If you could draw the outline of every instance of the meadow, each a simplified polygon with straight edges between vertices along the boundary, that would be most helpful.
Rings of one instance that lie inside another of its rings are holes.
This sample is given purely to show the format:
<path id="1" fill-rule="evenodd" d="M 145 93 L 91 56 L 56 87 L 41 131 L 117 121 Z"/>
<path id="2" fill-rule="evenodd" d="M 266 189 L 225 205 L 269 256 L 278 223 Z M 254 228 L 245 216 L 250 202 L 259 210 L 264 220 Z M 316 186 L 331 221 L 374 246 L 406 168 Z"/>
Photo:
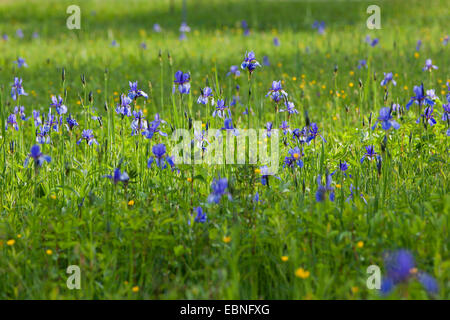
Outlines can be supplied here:
<path id="1" fill-rule="evenodd" d="M 231 1 L 211 0 L 184 1 L 10 0 L 0 2 L 0 202 L 0 299 L 450 299 L 449 211 L 450 59 L 448 39 L 448 2 L 444 0 L 378 1 Z M 240 136 L 251 129 L 267 131 L 257 145 L 279 138 L 278 171 L 272 172 L 263 164 L 199 164 L 175 163 L 173 134 L 183 128 L 193 136 L 193 146 L 207 151 L 218 132 L 210 128 Z M 381 8 L 381 29 L 368 30 L 366 8 L 374 3 Z M 68 30 L 66 7 L 75 4 L 81 8 L 80 29 Z M 80 267 L 82 288 L 70 290 L 66 284 L 70 264 Z M 367 288 L 368 266 L 381 267 L 381 290 Z M 194 133 L 196 120 L 202 124 Z"/>

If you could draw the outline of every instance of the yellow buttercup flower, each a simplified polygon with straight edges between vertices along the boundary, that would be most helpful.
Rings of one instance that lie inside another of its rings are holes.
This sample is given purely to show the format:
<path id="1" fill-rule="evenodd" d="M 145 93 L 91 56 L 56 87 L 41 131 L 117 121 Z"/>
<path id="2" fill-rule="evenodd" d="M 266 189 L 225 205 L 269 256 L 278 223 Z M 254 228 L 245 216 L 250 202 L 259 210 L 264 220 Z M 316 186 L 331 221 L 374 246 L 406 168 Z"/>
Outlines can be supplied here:
<path id="1" fill-rule="evenodd" d="M 223 242 L 228 243 L 231 241 L 231 237 L 230 236 L 226 236 L 224 237 L 223 238 Z"/>
<path id="2" fill-rule="evenodd" d="M 133 292 L 135 293 L 139 292 L 139 286 L 134 286 L 132 289 Z"/>
<path id="3" fill-rule="evenodd" d="M 129 206 L 133 206 L 135 203 L 135 201 L 134 200 L 130 200 L 128 203 Z"/>
<path id="4" fill-rule="evenodd" d="M 46 252 L 47 255 L 52 255 L 53 253 L 54 252 L 50 249 L 47 249 Z"/>
<path id="5" fill-rule="evenodd" d="M 341 188 L 341 184 L 336 184 L 336 188 L 340 189 Z"/>
<path id="6" fill-rule="evenodd" d="M 364 242 L 362 241 L 358 241 L 356 246 L 358 247 L 356 248 L 362 248 L 364 246 Z"/>
<path id="7" fill-rule="evenodd" d="M 287 262 L 289 258 L 287 257 L 289 256 L 281 256 L 281 260 L 284 262 Z"/>
<path id="8" fill-rule="evenodd" d="M 354 293 L 354 294 L 358 292 L 359 292 L 359 288 L 355 286 L 351 288 L 352 293 Z"/>
<path id="9" fill-rule="evenodd" d="M 298 277 L 302 279 L 305 279 L 309 277 L 310 276 L 310 272 L 306 270 L 305 270 L 302 268 L 298 268 L 295 272 L 296 277 Z"/>
<path id="10" fill-rule="evenodd" d="M 253 171 L 257 174 L 261 173 L 261 170 L 258 168 Z"/>
<path id="11" fill-rule="evenodd" d="M 190 177 L 188 177 L 187 180 L 188 182 L 192 182 L 192 178 Z"/>
<path id="12" fill-rule="evenodd" d="M 13 246 L 15 244 L 15 240 L 13 239 L 8 240 L 6 243 L 8 246 Z"/>

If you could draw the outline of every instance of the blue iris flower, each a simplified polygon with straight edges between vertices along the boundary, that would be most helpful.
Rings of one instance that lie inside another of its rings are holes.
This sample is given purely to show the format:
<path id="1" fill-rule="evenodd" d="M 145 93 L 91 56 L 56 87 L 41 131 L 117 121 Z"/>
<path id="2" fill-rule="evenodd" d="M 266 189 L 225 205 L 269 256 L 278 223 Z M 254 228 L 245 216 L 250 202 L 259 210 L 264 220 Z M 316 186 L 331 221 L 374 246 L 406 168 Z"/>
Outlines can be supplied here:
<path id="1" fill-rule="evenodd" d="M 24 166 L 27 167 L 29 162 L 29 158 L 33 159 L 36 167 L 41 167 L 44 162 L 46 162 L 50 163 L 51 161 L 51 157 L 42 153 L 39 145 L 32 145 L 30 153 L 27 157 L 25 161 Z"/>
<path id="2" fill-rule="evenodd" d="M 400 128 L 400 125 L 394 120 L 392 120 L 393 118 L 391 114 L 392 110 L 388 107 L 384 107 L 380 110 L 378 119 L 372 128 L 373 131 L 376 127 L 378 123 L 382 123 L 381 124 L 383 130 L 388 130 L 392 127 L 396 130 Z"/>

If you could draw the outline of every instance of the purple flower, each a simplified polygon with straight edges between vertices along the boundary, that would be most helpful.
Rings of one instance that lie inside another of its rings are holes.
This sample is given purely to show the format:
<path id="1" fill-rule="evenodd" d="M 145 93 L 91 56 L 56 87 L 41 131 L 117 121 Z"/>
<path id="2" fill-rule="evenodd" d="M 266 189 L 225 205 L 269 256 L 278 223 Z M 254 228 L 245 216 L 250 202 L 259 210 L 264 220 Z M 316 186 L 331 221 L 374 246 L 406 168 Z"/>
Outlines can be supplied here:
<path id="1" fill-rule="evenodd" d="M 368 145 L 370 146 L 365 146 L 366 152 L 361 159 L 360 162 L 363 163 L 366 158 L 370 161 L 374 159 L 375 158 L 377 154 L 374 150 L 374 149 L 373 145 Z"/>
<path id="2" fill-rule="evenodd" d="M 329 198 L 330 202 L 335 200 L 335 196 L 334 189 L 331 185 L 332 183 L 332 176 L 328 174 L 326 176 L 326 182 L 325 186 L 323 185 L 321 180 L 322 180 L 320 175 L 318 175 L 317 180 L 318 188 L 315 195 L 317 203 L 318 202 L 323 202 L 326 198 L 326 194 L 329 193 Z"/>
<path id="3" fill-rule="evenodd" d="M 156 22 L 153 26 L 153 30 L 154 32 L 158 32 L 158 33 L 162 31 L 162 30 L 159 24 L 157 23 Z"/>
<path id="4" fill-rule="evenodd" d="M 370 44 L 371 47 L 375 47 L 379 42 L 379 39 L 377 38 L 373 38 L 375 39 L 371 40 L 371 37 L 367 35 L 366 37 L 366 41 L 369 45 Z"/>
<path id="5" fill-rule="evenodd" d="M 159 119 L 159 115 L 158 114 L 155 116 L 155 120 L 149 123 L 148 128 L 143 131 L 142 134 L 144 136 L 148 139 L 151 139 L 156 132 L 162 136 L 167 136 L 167 133 L 163 132 L 159 129 L 159 127 L 161 123 L 165 123 L 165 121 Z"/>
<path id="6" fill-rule="evenodd" d="M 338 166 L 338 170 L 343 173 L 343 175 L 347 177 L 346 171 L 348 170 L 349 166 L 346 162 L 347 161 L 340 161 Z M 331 177 L 332 176 L 337 172 L 335 171 L 331 173 Z M 351 175 L 348 176 L 351 177 Z"/>
<path id="7" fill-rule="evenodd" d="M 129 181 L 129 176 L 124 170 L 123 174 L 120 169 L 121 168 L 116 168 L 114 171 L 113 175 L 106 175 L 102 177 L 105 177 L 112 180 L 114 184 L 118 184 L 116 183 L 121 182 L 125 185 L 127 185 Z"/>
<path id="8" fill-rule="evenodd" d="M 27 121 L 28 119 L 25 114 L 25 107 L 23 106 L 16 106 L 14 109 L 14 114 L 18 114 L 21 120 L 23 121 Z"/>
<path id="9" fill-rule="evenodd" d="M 225 75 L 228 76 L 232 74 L 236 77 L 239 77 L 240 75 L 240 71 L 238 67 L 239 66 L 233 65 L 230 67 L 230 71 Z"/>
<path id="10" fill-rule="evenodd" d="M 432 69 L 438 69 L 438 67 L 432 64 L 432 60 L 431 59 L 427 59 L 425 63 L 425 65 L 423 69 L 423 71 L 430 71 L 431 73 Z"/>
<path id="11" fill-rule="evenodd" d="M 266 137 L 271 137 L 271 132 L 273 127 L 273 123 L 271 122 L 267 122 L 266 125 L 266 134 L 265 132 Z"/>
<path id="12" fill-rule="evenodd" d="M 214 99 L 212 91 L 213 90 L 209 87 L 205 87 L 204 89 L 200 89 L 201 93 L 197 101 L 198 104 L 201 104 L 206 105 L 210 99 L 211 101 L 211 105 L 214 105 Z"/>
<path id="13" fill-rule="evenodd" d="M 279 128 L 283 130 L 283 134 L 285 135 L 290 132 L 292 131 L 289 128 L 289 126 L 287 122 L 288 121 L 283 121 Z"/>
<path id="14" fill-rule="evenodd" d="M 78 121 L 77 123 L 76 119 L 72 118 L 71 114 L 69 114 L 69 115 L 66 119 L 68 129 L 71 131 L 75 126 L 79 126 Z"/>
<path id="15" fill-rule="evenodd" d="M 274 37 L 273 40 L 274 45 L 278 47 L 279 45 L 280 47 L 280 42 L 278 38 L 279 37 Z"/>
<path id="16" fill-rule="evenodd" d="M 318 33 L 320 34 L 324 34 L 325 30 L 325 23 L 324 21 L 318 22 L 320 21 L 315 21 L 312 26 L 313 29 L 317 29 Z"/>
<path id="17" fill-rule="evenodd" d="M 442 43 L 443 45 L 447 45 L 449 41 L 449 36 L 447 35 L 443 38 Z"/>
<path id="18" fill-rule="evenodd" d="M 225 117 L 226 116 L 225 112 L 228 108 L 229 107 L 225 105 L 225 101 L 223 99 L 219 99 L 217 102 L 216 108 L 213 112 L 212 116 L 215 117 L 216 115 L 221 118 Z"/>
<path id="19" fill-rule="evenodd" d="M 234 135 L 237 136 L 239 135 L 239 131 L 233 126 L 232 118 L 229 117 L 224 119 L 224 127 L 221 128 L 221 130 L 226 130 L 224 131 L 230 132 Z M 220 131 L 218 130 L 216 135 L 217 137 L 220 133 Z"/>
<path id="20" fill-rule="evenodd" d="M 3 34 L 2 38 L 4 41 L 8 41 L 9 38 L 7 34 Z"/>
<path id="21" fill-rule="evenodd" d="M 261 180 L 262 185 L 266 185 L 269 186 L 269 176 L 272 176 L 280 180 L 280 178 L 273 173 L 269 171 L 268 167 L 266 166 L 262 166 L 261 168 L 260 166 Z"/>
<path id="22" fill-rule="evenodd" d="M 310 126 L 309 131 L 309 135 L 306 141 L 309 144 L 311 140 L 313 140 L 318 136 L 320 136 L 323 141 L 323 142 L 327 142 L 321 134 L 319 134 L 319 130 L 317 125 L 316 123 L 312 123 Z"/>
<path id="23" fill-rule="evenodd" d="M 61 96 L 55 97 L 57 96 L 52 95 L 51 98 L 52 102 L 50 105 L 51 107 L 55 107 L 58 114 L 63 114 L 67 113 L 67 107 L 63 104 L 63 100 Z"/>
<path id="24" fill-rule="evenodd" d="M 190 74 L 188 73 L 184 73 L 181 71 L 177 71 L 175 74 L 174 84 L 173 89 L 173 94 L 175 91 L 175 85 L 178 85 L 178 89 L 181 94 L 189 94 L 190 90 Z"/>
<path id="25" fill-rule="evenodd" d="M 418 276 L 418 280 L 422 285 L 428 293 L 433 294 L 437 294 L 439 291 L 439 287 L 436 280 L 430 275 L 424 272 L 419 272 L 417 278 Z"/>
<path id="26" fill-rule="evenodd" d="M 363 59 L 358 61 L 358 65 L 357 68 L 360 69 L 364 67 L 367 68 L 367 64 L 366 60 Z"/>
<path id="27" fill-rule="evenodd" d="M 426 107 L 423 114 L 421 114 L 421 116 L 430 126 L 434 126 L 436 124 L 436 120 L 434 118 L 433 113 L 434 109 L 433 106 L 429 106 L 427 107 Z M 420 123 L 420 119 L 419 117 L 416 121 L 416 123 Z"/>
<path id="28" fill-rule="evenodd" d="M 124 94 L 122 94 L 120 100 L 120 105 L 117 106 L 115 110 L 116 113 L 123 116 L 131 116 L 132 114 L 130 105 L 132 101 L 132 99 Z"/>
<path id="29" fill-rule="evenodd" d="M 36 167 L 41 167 L 44 162 L 46 162 L 50 163 L 51 161 L 51 157 L 42 153 L 39 145 L 33 145 L 31 148 L 30 153 L 27 157 L 25 161 L 24 166 L 27 167 L 29 162 L 29 158 L 33 159 Z"/>
<path id="30" fill-rule="evenodd" d="M 301 152 L 298 146 L 294 148 L 289 150 L 289 156 L 285 157 L 284 162 L 283 168 L 287 167 L 291 169 L 295 168 L 295 166 L 297 166 L 301 169 L 304 165 L 303 160 L 302 162 L 301 157 L 304 155 L 302 150 Z"/>
<path id="31" fill-rule="evenodd" d="M 152 151 L 154 155 L 154 157 L 150 157 L 147 164 L 148 168 L 152 168 L 151 167 L 154 161 L 160 169 L 165 169 L 167 166 L 166 161 L 172 168 L 174 164 L 170 157 L 166 157 L 166 159 L 164 159 L 164 155 L 166 154 L 166 146 L 163 144 L 157 144 L 152 147 Z"/>
<path id="32" fill-rule="evenodd" d="M 394 120 L 392 120 L 393 118 L 391 114 L 392 110 L 388 107 L 384 107 L 380 110 L 378 119 L 372 128 L 373 131 L 379 122 L 380 122 L 383 130 L 388 130 L 392 127 L 397 130 L 401 126 Z"/>
<path id="33" fill-rule="evenodd" d="M 91 146 L 94 143 L 98 145 L 99 144 L 94 137 L 93 132 L 93 130 L 89 129 L 82 131 L 82 135 L 80 139 L 77 141 L 77 145 L 78 145 L 84 140 L 86 141 L 87 145 Z"/>
<path id="34" fill-rule="evenodd" d="M 248 52 L 247 51 L 244 57 L 244 60 L 241 65 L 241 69 L 247 69 L 252 75 L 252 73 L 256 68 L 257 67 L 261 67 L 261 66 L 258 61 L 256 61 L 255 53 L 252 51 Z"/>
<path id="35" fill-rule="evenodd" d="M 277 100 L 277 102 L 280 101 L 283 96 L 286 97 L 289 95 L 282 89 L 281 80 L 279 81 L 273 81 L 270 89 L 266 95 L 266 97 L 271 96 L 271 97 L 274 101 Z"/>
<path id="36" fill-rule="evenodd" d="M 114 47 L 118 47 L 119 45 L 117 41 L 115 40 L 114 39 L 111 43 L 111 46 Z"/>
<path id="37" fill-rule="evenodd" d="M 17 64 L 18 68 L 24 67 L 28 67 L 27 62 L 26 64 L 25 59 L 19 57 L 16 62 L 15 60 L 13 63 Z"/>
<path id="38" fill-rule="evenodd" d="M 384 73 L 384 79 L 380 82 L 381 86 L 385 86 L 390 82 L 392 82 L 393 85 L 396 86 L 396 82 L 393 78 L 393 73 L 391 72 L 387 73 Z"/>
<path id="39" fill-rule="evenodd" d="M 214 178 L 212 183 L 211 186 L 211 192 L 209 196 L 208 197 L 208 202 L 211 203 L 215 202 L 214 203 L 218 204 L 224 195 L 228 195 L 229 199 L 231 199 L 231 197 L 227 190 L 228 188 L 228 182 L 226 178 L 221 178 L 219 177 L 218 179 Z"/>
<path id="40" fill-rule="evenodd" d="M 423 42 L 419 39 L 417 42 L 416 47 L 416 51 L 419 51 L 421 47 L 422 43 Z"/>
<path id="41" fill-rule="evenodd" d="M 23 37 L 24 39 L 24 34 L 22 30 L 23 29 L 17 29 L 16 34 L 17 37 L 22 39 Z"/>
<path id="42" fill-rule="evenodd" d="M 270 66 L 270 62 L 268 56 L 263 56 L 263 65 L 266 66 Z"/>
<path id="43" fill-rule="evenodd" d="M 23 86 L 22 85 L 22 79 L 15 76 L 11 91 L 11 96 L 13 100 L 17 100 L 20 95 L 28 95 L 24 90 Z"/>
<path id="44" fill-rule="evenodd" d="M 7 121 L 5 128 L 7 131 L 8 129 L 9 128 L 7 127 L 12 126 L 17 132 L 19 129 L 17 121 L 16 114 L 13 113 L 8 116 Z"/>
<path id="45" fill-rule="evenodd" d="M 203 213 L 203 209 L 199 206 L 194 208 L 194 212 L 196 213 L 195 219 L 194 217 L 194 222 L 201 223 L 205 223 L 207 221 L 207 217 L 206 213 Z M 190 225 L 190 220 L 189 223 Z"/>
<path id="46" fill-rule="evenodd" d="M 51 142 L 50 133 L 51 128 L 48 125 L 44 124 L 46 125 L 41 125 L 36 131 L 36 142 L 40 144 L 48 144 Z"/>
<path id="47" fill-rule="evenodd" d="M 191 30 L 189 26 L 188 26 L 186 22 L 182 22 L 180 26 L 179 31 L 183 33 L 190 32 Z"/>
<path id="48" fill-rule="evenodd" d="M 289 113 L 287 114 L 298 114 L 298 110 L 295 109 L 295 106 L 293 102 L 289 102 L 287 101 L 285 102 L 286 108 L 287 109 L 280 109 L 279 112 L 283 112 L 285 111 Z"/>
<path id="49" fill-rule="evenodd" d="M 139 97 L 143 97 L 147 100 L 148 96 L 144 91 L 138 89 L 137 87 L 138 83 L 137 81 L 133 82 L 129 81 L 129 84 L 130 88 L 128 92 L 128 97 L 133 100 L 133 99 L 135 100 Z"/>
<path id="50" fill-rule="evenodd" d="M 431 100 L 426 97 L 424 89 L 423 83 L 419 86 L 414 86 L 413 90 L 415 94 L 406 105 L 406 109 L 409 110 L 409 108 L 413 102 L 419 105 L 420 106 L 425 103 L 426 104 L 432 106 L 434 105 L 434 101 Z"/>
<path id="51" fill-rule="evenodd" d="M 354 196 L 353 195 L 354 188 L 352 183 L 349 188 L 350 189 L 350 193 L 347 199 L 346 198 L 346 202 L 351 201 L 349 200 L 353 200 Z M 365 202 L 363 203 L 367 204 L 367 202 L 363 194 L 364 193 L 360 193 L 360 198 Z"/>

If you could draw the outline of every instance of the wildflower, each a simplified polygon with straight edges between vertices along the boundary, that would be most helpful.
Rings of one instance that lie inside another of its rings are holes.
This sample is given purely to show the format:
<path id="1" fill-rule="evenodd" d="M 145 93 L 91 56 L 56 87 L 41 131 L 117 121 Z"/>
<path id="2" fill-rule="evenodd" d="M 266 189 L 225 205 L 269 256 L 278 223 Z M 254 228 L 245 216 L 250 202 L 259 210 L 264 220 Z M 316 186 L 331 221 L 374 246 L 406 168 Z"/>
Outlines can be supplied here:
<path id="1" fill-rule="evenodd" d="M 118 184 L 116 183 L 121 182 L 125 185 L 127 185 L 129 181 L 129 176 L 124 170 L 123 174 L 120 169 L 121 168 L 116 168 L 114 171 L 113 175 L 105 175 L 102 177 L 107 178 L 112 180 L 114 184 Z"/>
<path id="2" fill-rule="evenodd" d="M 252 51 L 248 52 L 247 51 L 244 57 L 244 60 L 241 65 L 241 69 L 247 69 L 252 75 L 252 73 L 256 68 L 257 67 L 261 67 L 260 63 L 257 61 L 256 60 L 255 53 Z"/>
<path id="3" fill-rule="evenodd" d="M 367 68 L 367 64 L 366 60 L 363 59 L 358 61 L 358 65 L 357 68 L 360 69 L 364 67 Z"/>
<path id="4" fill-rule="evenodd" d="M 262 185 L 266 185 L 269 186 L 269 176 L 273 176 L 280 180 L 280 178 L 276 176 L 275 175 L 274 173 L 270 172 L 268 167 L 267 166 L 263 166 L 260 168 L 261 180 Z"/>
<path id="5" fill-rule="evenodd" d="M 318 136 L 320 136 L 323 141 L 323 142 L 327 142 L 326 141 L 320 133 L 319 135 L 319 132 L 318 127 L 316 123 L 312 123 L 310 126 L 309 131 L 309 135 L 306 141 L 308 143 L 310 143 L 310 141 L 315 139 Z"/>
<path id="6" fill-rule="evenodd" d="M 48 144 L 51 142 L 50 135 L 50 126 L 46 125 L 41 125 L 36 131 L 36 142 L 40 144 Z"/>
<path id="7" fill-rule="evenodd" d="M 245 20 L 242 20 L 241 22 L 241 26 L 244 31 L 244 36 L 249 36 L 250 34 L 250 30 L 248 24 Z"/>
<path id="8" fill-rule="evenodd" d="M 423 71 L 430 71 L 431 73 L 432 69 L 438 69 L 438 67 L 432 64 L 432 60 L 431 59 L 427 59 L 425 63 L 425 65 L 423 69 Z"/>
<path id="9" fill-rule="evenodd" d="M 28 67 L 27 62 L 26 64 L 25 59 L 24 59 L 20 57 L 16 60 L 18 61 L 14 61 L 13 63 L 17 64 L 18 68 L 24 67 Z"/>
<path id="10" fill-rule="evenodd" d="M 229 236 L 224 236 L 223 239 L 222 239 L 224 243 L 229 243 L 231 241 L 231 237 Z"/>
<path id="11" fill-rule="evenodd" d="M 349 188 L 350 189 L 350 193 L 347 199 L 346 198 L 346 202 L 351 201 L 349 200 L 353 200 L 353 192 L 355 188 L 354 189 L 353 184 L 351 184 Z M 364 193 L 360 193 L 361 200 L 362 199 L 365 203 L 366 205 L 367 203 L 367 202 L 363 194 Z"/>
<path id="12" fill-rule="evenodd" d="M 124 94 L 122 94 L 120 98 L 120 105 L 117 105 L 115 112 L 123 117 L 126 116 L 130 116 L 132 115 L 131 111 L 131 107 L 130 105 L 132 101 L 132 99 Z"/>
<path id="13" fill-rule="evenodd" d="M 203 213 L 203 211 L 202 207 L 199 206 L 194 208 L 194 213 L 195 211 L 196 215 L 194 219 L 194 222 L 201 223 L 205 223 L 207 221 L 207 217 L 206 213 Z M 188 222 L 189 226 L 190 224 L 190 219 Z"/>
<path id="14" fill-rule="evenodd" d="M 16 34 L 16 35 L 18 38 L 22 38 L 24 37 L 24 33 L 23 33 L 22 29 L 17 29 Z"/>
<path id="15" fill-rule="evenodd" d="M 362 241 L 358 241 L 356 245 L 356 247 L 361 249 L 362 247 L 363 249 L 364 243 L 363 241 Z"/>
<path id="16" fill-rule="evenodd" d="M 186 22 L 182 22 L 180 27 L 179 30 L 179 31 L 183 33 L 190 32 L 191 30 L 189 26 L 188 26 Z"/>
<path id="17" fill-rule="evenodd" d="M 315 21 L 312 26 L 313 29 L 317 29 L 318 33 L 320 34 L 324 34 L 325 30 L 325 23 L 324 21 L 318 22 L 320 21 Z"/>
<path id="18" fill-rule="evenodd" d="M 156 22 L 153 26 L 153 31 L 158 33 L 162 31 L 162 30 L 159 24 L 157 23 Z"/>
<path id="19" fill-rule="evenodd" d="M 281 81 L 273 81 L 270 89 L 266 95 L 267 98 L 270 95 L 275 101 L 274 97 L 274 94 L 278 94 L 278 96 L 282 97 L 287 97 L 288 95 L 282 88 Z"/>
<path id="20" fill-rule="evenodd" d="M 224 121 L 224 127 L 221 128 L 221 130 L 226 130 L 224 131 L 230 132 L 234 135 L 237 136 L 239 135 L 239 131 L 235 128 L 234 127 L 232 122 L 232 118 L 225 118 Z M 220 133 L 219 129 L 218 131 L 218 135 Z"/>
<path id="21" fill-rule="evenodd" d="M 206 147 L 208 143 L 209 145 L 208 136 L 208 131 L 201 131 L 195 130 L 194 133 L 194 139 L 195 141 L 196 139 L 198 148 L 200 148 L 204 151 L 208 149 Z"/>
<path id="22" fill-rule="evenodd" d="M 417 270 L 413 256 L 409 251 L 401 249 L 393 252 L 387 252 L 384 256 L 384 262 L 386 271 L 386 275 L 381 284 L 381 292 L 384 294 L 388 294 L 397 284 L 410 282 L 409 281 L 415 277 L 430 294 L 434 294 L 438 293 L 438 286 L 436 280 L 431 276 L 424 272 Z"/>
<path id="23" fill-rule="evenodd" d="M 7 34 L 3 34 L 2 38 L 4 41 L 8 41 L 8 37 L 9 38 Z"/>
<path id="24" fill-rule="evenodd" d="M 231 196 L 227 190 L 228 188 L 228 180 L 225 178 L 221 178 L 219 177 L 218 179 L 214 178 L 212 182 L 211 187 L 212 191 L 208 197 L 208 202 L 211 203 L 215 202 L 214 203 L 218 204 L 224 195 L 228 195 L 228 198 L 231 199 Z"/>
<path id="25" fill-rule="evenodd" d="M 433 106 L 429 106 L 424 109 L 424 113 L 420 115 L 430 126 L 434 126 L 436 124 L 436 120 L 434 118 L 433 113 L 434 109 Z M 420 119 L 419 117 L 416 121 L 416 123 L 420 123 Z"/>
<path id="26" fill-rule="evenodd" d="M 9 128 L 7 127 L 12 126 L 17 132 L 19 129 L 17 121 L 17 118 L 15 113 L 8 115 L 7 122 L 5 128 L 7 131 L 8 129 Z"/>
<path id="27" fill-rule="evenodd" d="M 234 65 L 233 64 L 230 68 L 229 72 L 225 75 L 227 76 L 230 76 L 232 73 L 235 77 L 239 77 L 240 75 L 240 71 L 238 67 L 239 66 Z"/>
<path id="28" fill-rule="evenodd" d="M 28 95 L 24 90 L 23 86 L 22 85 L 22 79 L 15 77 L 14 79 L 14 83 L 11 90 L 11 96 L 13 100 L 17 100 L 17 98 L 21 95 Z"/>
<path id="29" fill-rule="evenodd" d="M 142 134 L 143 135 L 148 139 L 151 139 L 156 132 L 162 136 L 167 136 L 167 133 L 163 132 L 159 129 L 159 127 L 162 122 L 163 121 L 159 120 L 159 115 L 157 115 L 156 117 L 155 115 L 155 120 L 149 123 L 148 128 L 143 131 Z"/>
<path id="30" fill-rule="evenodd" d="M 268 56 L 263 56 L 263 65 L 266 66 L 270 66 L 270 62 Z"/>
<path id="31" fill-rule="evenodd" d="M 111 43 L 111 46 L 114 47 L 118 47 L 119 45 L 117 41 L 115 40 L 114 39 Z"/>
<path id="32" fill-rule="evenodd" d="M 304 154 L 303 155 L 303 151 L 300 151 L 299 147 L 296 147 L 292 149 L 288 150 L 289 156 L 285 157 L 284 162 L 283 168 L 287 166 L 288 167 L 292 169 L 297 165 L 300 168 L 302 168 L 304 164 L 301 158 Z"/>
<path id="33" fill-rule="evenodd" d="M 266 125 L 266 129 L 265 136 L 267 137 L 271 137 L 272 132 L 273 124 L 272 122 L 267 122 Z"/>
<path id="34" fill-rule="evenodd" d="M 154 157 L 150 157 L 147 164 L 148 168 L 152 168 L 151 167 L 154 161 L 156 164 L 160 169 L 165 169 L 167 166 L 163 158 L 166 153 L 166 146 L 163 144 L 157 144 L 152 147 L 152 151 L 154 155 Z"/>
<path id="35" fill-rule="evenodd" d="M 50 249 L 47 249 L 46 252 L 47 255 L 52 255 L 53 253 L 54 252 Z"/>
<path id="36" fill-rule="evenodd" d="M 32 38 L 35 39 L 39 38 L 39 33 L 35 31 L 34 33 L 33 31 Z"/>
<path id="37" fill-rule="evenodd" d="M 377 154 L 374 150 L 374 149 L 373 145 L 368 145 L 370 146 L 365 146 L 366 152 L 361 159 L 360 162 L 363 163 L 366 158 L 370 161 L 374 159 Z"/>
<path id="38" fill-rule="evenodd" d="M 419 86 L 414 86 L 414 90 L 413 90 L 415 94 L 406 105 L 406 109 L 409 110 L 409 108 L 412 104 L 413 102 L 419 105 L 420 106 L 422 106 L 422 104 L 426 104 L 432 106 L 434 105 L 434 101 L 433 101 L 426 97 L 424 89 L 423 83 Z"/>
<path id="39" fill-rule="evenodd" d="M 95 138 L 94 139 L 93 131 L 92 129 L 82 130 L 82 135 L 80 139 L 77 141 L 77 145 L 79 145 L 83 139 L 84 140 L 86 141 L 86 142 L 89 146 L 93 144 L 94 143 L 98 145 L 99 144 Z"/>
<path id="40" fill-rule="evenodd" d="M 130 88 L 128 92 L 128 97 L 133 100 L 133 99 L 135 100 L 139 97 L 143 97 L 147 100 L 148 96 L 144 91 L 138 89 L 137 87 L 138 83 L 137 81 L 133 82 L 129 81 L 129 84 Z"/>
<path id="41" fill-rule="evenodd" d="M 6 243 L 8 246 L 13 246 L 14 245 L 16 241 L 13 239 L 8 240 Z"/>
<path id="42" fill-rule="evenodd" d="M 287 114 L 298 114 L 298 110 L 295 109 L 295 106 L 293 102 L 291 102 L 287 101 L 286 103 L 285 101 L 286 109 L 281 109 L 278 111 L 283 112 L 285 111 L 289 113 Z"/>
<path id="43" fill-rule="evenodd" d="M 323 185 L 322 184 L 321 177 L 322 176 L 318 175 L 317 180 L 318 188 L 316 192 L 316 200 L 317 202 L 321 202 L 325 200 L 326 194 L 329 193 L 329 198 L 330 202 L 335 200 L 335 196 L 334 189 L 331 185 L 332 183 L 332 176 L 328 174 L 326 176 L 326 182 L 325 186 Z"/>
<path id="44" fill-rule="evenodd" d="M 72 118 L 72 116 L 70 113 L 69 115 L 66 119 L 67 124 L 66 125 L 69 130 L 72 131 L 75 126 L 79 126 L 79 125 L 76 119 Z"/>
<path id="45" fill-rule="evenodd" d="M 379 39 L 378 38 L 374 38 L 373 41 L 369 35 L 367 35 L 366 37 L 366 41 L 369 45 L 370 44 L 371 47 L 375 47 L 379 42 Z"/>
<path id="46" fill-rule="evenodd" d="M 447 35 L 443 38 L 442 43 L 443 45 L 447 45 L 449 41 L 449 36 Z"/>
<path id="47" fill-rule="evenodd" d="M 135 293 L 139 292 L 139 286 L 135 286 L 132 288 L 132 292 Z"/>
<path id="48" fill-rule="evenodd" d="M 287 262 L 289 260 L 288 256 L 281 256 L 281 260 L 284 262 Z"/>
<path id="49" fill-rule="evenodd" d="M 421 47 L 422 43 L 423 42 L 419 39 L 417 42 L 416 47 L 416 51 L 419 51 Z"/>
<path id="50" fill-rule="evenodd" d="M 63 114 L 67 113 L 67 107 L 63 104 L 63 100 L 61 96 L 56 97 L 56 96 L 53 95 L 51 96 L 52 102 L 50 105 L 51 107 L 55 107 L 58 114 Z"/>
<path id="51" fill-rule="evenodd" d="M 301 278 L 301 279 L 305 279 L 309 277 L 310 276 L 310 272 L 305 270 L 302 268 L 298 268 L 295 272 L 295 276 Z"/>
<path id="52" fill-rule="evenodd" d="M 51 161 L 51 157 L 42 153 L 39 145 L 32 145 L 30 153 L 27 157 L 25 161 L 24 166 L 27 167 L 29 162 L 30 157 L 34 160 L 35 166 L 36 167 L 41 167 L 44 162 L 46 162 L 50 163 Z"/>
<path id="53" fill-rule="evenodd" d="M 373 131 L 379 122 L 380 122 L 383 130 L 388 130 L 392 127 L 397 130 L 401 126 L 394 120 L 392 120 L 393 118 L 391 114 L 392 110 L 388 107 L 384 107 L 380 110 L 378 119 L 372 128 Z"/>
<path id="54" fill-rule="evenodd" d="M 288 121 L 283 121 L 279 128 L 283 130 L 283 134 L 285 135 L 289 132 L 291 132 L 290 128 L 289 130 L 289 126 L 287 122 Z"/>
<path id="55" fill-rule="evenodd" d="M 178 89 L 181 94 L 189 94 L 190 90 L 190 82 L 189 84 L 190 78 L 190 74 L 188 73 L 184 73 L 181 71 L 177 71 L 175 74 L 174 86 L 173 87 L 173 92 L 175 92 L 175 85 L 178 85 Z"/>
<path id="56" fill-rule="evenodd" d="M 308 130 L 306 127 L 302 129 L 297 128 L 292 131 L 292 139 L 297 141 L 298 142 L 303 144 L 304 143 L 307 141 Z"/>
<path id="57" fill-rule="evenodd" d="M 338 170 L 343 173 L 344 176 L 347 176 L 346 171 L 348 170 L 349 166 L 346 162 L 347 161 L 339 161 Z M 332 176 L 337 172 L 335 171 L 331 173 L 331 177 Z M 352 176 L 350 175 L 349 175 L 350 177 Z"/>
<path id="58" fill-rule="evenodd" d="M 396 82 L 393 78 L 393 73 L 391 72 L 387 73 L 384 73 L 384 79 L 380 82 L 381 86 L 385 86 L 390 82 L 392 82 L 393 85 L 396 86 Z"/>
<path id="59" fill-rule="evenodd" d="M 212 93 L 212 89 L 209 87 L 205 87 L 204 89 L 200 89 L 201 93 L 197 101 L 198 104 L 201 104 L 206 105 L 211 99 L 211 105 L 214 105 L 214 98 Z"/>
<path id="60" fill-rule="evenodd" d="M 280 42 L 278 38 L 276 37 L 274 37 L 273 40 L 274 45 L 278 47 L 279 45 L 280 47 Z"/>

